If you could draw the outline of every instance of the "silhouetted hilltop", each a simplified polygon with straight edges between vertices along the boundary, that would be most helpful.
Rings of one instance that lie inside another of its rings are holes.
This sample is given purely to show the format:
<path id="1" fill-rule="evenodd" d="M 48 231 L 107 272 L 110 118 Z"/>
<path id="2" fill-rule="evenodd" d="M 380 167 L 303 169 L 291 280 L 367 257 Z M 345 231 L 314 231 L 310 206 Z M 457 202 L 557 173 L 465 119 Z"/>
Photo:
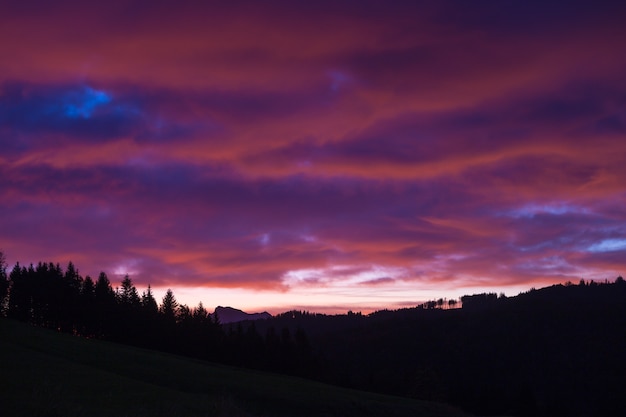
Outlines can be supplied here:
<path id="1" fill-rule="evenodd" d="M 302 329 L 308 336 L 315 355 L 323 360 L 323 369 L 317 376 L 326 381 L 356 388 L 452 403 L 479 415 L 526 415 L 549 416 L 626 415 L 626 405 L 622 399 L 626 383 L 626 284 L 620 276 L 614 283 L 582 282 L 576 285 L 570 283 L 529 291 L 514 297 L 480 294 L 462 297 L 463 307 L 454 309 L 419 307 L 379 311 L 369 315 L 353 314 L 331 316 L 294 311 L 285 313 L 258 324 L 257 328 L 262 332 L 264 327 Z"/>
<path id="2" fill-rule="evenodd" d="M 446 402 L 480 415 L 549 416 L 625 415 L 626 369 L 626 283 L 621 276 L 613 282 L 582 281 L 532 290 L 513 297 L 488 293 L 469 295 L 457 300 L 438 299 L 400 310 L 385 310 L 366 315 L 351 312 L 343 315 L 329 315 L 291 311 L 263 320 L 231 308 L 218 308 L 215 315 L 208 312 L 201 303 L 193 308 L 178 303 L 172 291 L 168 289 L 159 306 L 149 287 L 140 295 L 127 275 L 115 291 L 104 272 L 96 279 L 81 276 L 71 262 L 64 271 L 59 264 L 41 263 L 26 267 L 16 264 L 8 275 L 0 264 L 0 313 L 9 318 L 75 335 L 114 341 L 229 364 L 312 378 L 342 386 L 421 399 Z"/>
<path id="3" fill-rule="evenodd" d="M 267 319 L 272 317 L 270 313 L 266 312 L 258 313 L 247 313 L 241 310 L 236 309 L 231 307 L 227 307 L 217 306 L 214 312 L 214 317 L 217 317 L 220 323 L 225 324 L 238 322 L 248 320 L 254 320 Z"/>

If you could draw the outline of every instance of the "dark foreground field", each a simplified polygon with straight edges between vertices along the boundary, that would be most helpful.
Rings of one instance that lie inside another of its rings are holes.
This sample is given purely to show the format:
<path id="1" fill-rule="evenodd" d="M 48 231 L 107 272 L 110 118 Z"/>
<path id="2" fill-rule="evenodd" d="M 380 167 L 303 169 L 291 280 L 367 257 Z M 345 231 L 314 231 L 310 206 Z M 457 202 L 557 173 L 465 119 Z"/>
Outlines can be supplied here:
<path id="1" fill-rule="evenodd" d="M 291 416 L 357 416 L 361 417 L 372 416 L 463 416 L 462 412 L 445 405 L 344 389 L 300 379 L 234 368 L 116 344 L 93 340 L 88 340 L 35 327 L 5 319 L 0 319 L 0 415 L 5 417 L 14 416 L 68 417 L 81 416 Z"/>

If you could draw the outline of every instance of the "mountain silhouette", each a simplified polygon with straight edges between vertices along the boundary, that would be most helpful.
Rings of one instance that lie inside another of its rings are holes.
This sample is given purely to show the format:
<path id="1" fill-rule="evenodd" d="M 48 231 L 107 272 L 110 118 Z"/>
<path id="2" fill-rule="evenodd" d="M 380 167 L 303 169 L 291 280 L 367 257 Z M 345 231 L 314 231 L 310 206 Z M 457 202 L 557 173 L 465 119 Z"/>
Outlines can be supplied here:
<path id="1" fill-rule="evenodd" d="M 248 320 L 255 320 L 271 318 L 272 316 L 268 312 L 254 313 L 247 313 L 241 310 L 230 307 L 217 306 L 214 312 L 214 317 L 218 318 L 220 323 L 225 324 L 238 322 Z"/>

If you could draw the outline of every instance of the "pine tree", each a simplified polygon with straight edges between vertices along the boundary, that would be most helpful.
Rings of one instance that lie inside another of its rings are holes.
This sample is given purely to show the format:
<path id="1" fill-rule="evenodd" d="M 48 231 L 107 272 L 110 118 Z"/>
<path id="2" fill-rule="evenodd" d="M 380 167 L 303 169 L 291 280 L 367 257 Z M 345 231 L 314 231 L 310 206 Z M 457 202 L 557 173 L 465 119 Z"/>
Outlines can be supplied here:
<path id="1" fill-rule="evenodd" d="M 165 295 L 162 300 L 162 304 L 160 310 L 160 311 L 167 320 L 173 321 L 175 320 L 178 307 L 178 303 L 171 289 L 168 289 Z"/>
<path id="2" fill-rule="evenodd" d="M 114 329 L 114 325 L 112 316 L 116 309 L 116 298 L 110 282 L 107 276 L 104 272 L 101 272 L 96 282 L 94 291 L 96 312 L 96 333 L 100 336 L 109 336 Z"/>
<path id="3" fill-rule="evenodd" d="M 176 318 L 178 307 L 178 303 L 171 289 L 168 289 L 162 300 L 162 303 L 160 308 L 161 324 L 161 328 L 159 334 L 161 348 L 167 351 L 180 353 L 181 347 L 181 343 L 179 343 L 180 335 L 180 330 L 176 324 Z"/>
<path id="4" fill-rule="evenodd" d="M 66 332 L 75 331 L 77 326 L 77 322 L 80 321 L 80 296 L 83 280 L 73 263 L 70 261 L 64 274 L 62 274 L 62 270 L 59 264 L 55 270 L 59 272 L 57 280 L 60 284 L 59 294 L 61 295 L 61 302 L 59 306 L 60 318 L 59 328 Z"/>
<path id="5" fill-rule="evenodd" d="M 96 299 L 98 303 L 109 304 L 114 300 L 114 293 L 109 280 L 105 272 L 101 272 L 96 282 L 94 292 Z"/>
<path id="6" fill-rule="evenodd" d="M 204 307 L 202 303 L 203 302 L 199 302 L 198 307 L 194 308 L 192 316 L 195 323 L 202 326 L 206 324 L 209 319 L 210 316 L 208 312 Z"/>
<path id="7" fill-rule="evenodd" d="M 141 305 L 145 312 L 152 314 L 156 314 L 158 311 L 158 305 L 154 296 L 151 289 L 151 285 L 148 285 L 147 290 L 142 293 L 141 300 Z"/>
<path id="8" fill-rule="evenodd" d="M 81 296 L 82 296 L 84 300 L 92 302 L 95 297 L 95 284 L 90 276 L 88 276 L 90 275 L 86 276 L 83 282 L 81 290 Z"/>
<path id="9" fill-rule="evenodd" d="M 29 321 L 31 317 L 31 299 L 32 299 L 28 281 L 28 271 L 25 267 L 21 267 L 18 261 L 13 268 L 9 276 L 9 289 L 8 308 L 7 315 L 12 318 L 23 321 Z"/>
<path id="10" fill-rule="evenodd" d="M 6 272 L 7 268 L 6 258 L 3 252 L 0 250 L 0 315 L 4 315 L 5 307 L 5 300 L 7 296 L 9 284 L 7 274 Z"/>
<path id="11" fill-rule="evenodd" d="M 122 280 L 120 292 L 119 292 L 118 296 L 121 304 L 133 308 L 141 306 L 141 301 L 139 297 L 138 292 L 133 283 L 129 275 L 125 275 L 124 279 Z"/>
<path id="12" fill-rule="evenodd" d="M 95 284 L 90 276 L 86 276 L 82 284 L 80 301 L 82 325 L 80 332 L 85 335 L 94 335 L 96 332 L 96 316 L 95 293 Z"/>

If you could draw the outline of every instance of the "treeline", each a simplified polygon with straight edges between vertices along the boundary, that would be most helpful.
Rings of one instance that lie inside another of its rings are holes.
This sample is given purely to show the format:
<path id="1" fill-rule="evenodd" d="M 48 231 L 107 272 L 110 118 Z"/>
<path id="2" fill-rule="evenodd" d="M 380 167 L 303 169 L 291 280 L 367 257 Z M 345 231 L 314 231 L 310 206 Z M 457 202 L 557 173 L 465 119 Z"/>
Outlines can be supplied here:
<path id="1" fill-rule="evenodd" d="M 44 263 L 23 267 L 18 264 L 9 272 L 0 258 L 0 303 L 3 315 L 34 324 L 78 335 L 122 342 L 230 364 L 305 376 L 342 386 L 449 403 L 479 415 L 554 416 L 626 415 L 626 378 L 626 283 L 622 277 L 601 283 L 582 280 L 577 284 L 568 283 L 526 292 L 514 297 L 485 293 L 461 297 L 459 304 L 439 300 L 399 310 L 384 310 L 369 314 L 327 315 L 292 310 L 269 319 L 223 325 L 200 304 L 193 308 L 179 304 L 170 290 L 158 304 L 149 287 L 140 295 L 129 276 L 123 279 L 119 288 L 114 290 L 104 272 L 95 280 L 80 276 L 72 263 L 64 270 L 57 264 Z"/>
<path id="2" fill-rule="evenodd" d="M 626 387 L 626 285 L 622 276 L 614 280 L 599 282 L 582 280 L 577 284 L 568 283 L 529 291 L 513 297 L 488 293 L 461 297 L 463 308 L 444 309 L 419 306 L 397 310 L 383 310 L 367 315 L 356 313 L 335 316 L 293 311 L 257 323 L 258 328 L 287 326 L 304 328 L 314 348 L 323 353 L 325 367 L 321 378 L 326 382 L 371 391 L 450 403 L 476 415 L 555 416 L 626 415 L 626 403 L 623 398 Z"/>
<path id="3" fill-rule="evenodd" d="M 65 270 L 58 264 L 41 262 L 36 265 L 23 266 L 18 263 L 9 271 L 0 251 L 0 313 L 7 317 L 43 327 L 84 337 L 101 339 L 169 352 L 217 362 L 304 376 L 315 369 L 315 362 L 306 334 L 301 330 L 267 328 L 262 335 L 252 322 L 233 326 L 222 326 L 216 316 L 208 311 L 201 303 L 194 308 L 178 303 L 172 291 L 168 290 L 159 305 L 150 287 L 140 294 L 129 275 L 124 277 L 118 288 L 114 289 L 107 275 L 103 271 L 95 281 L 90 276 L 82 277 L 71 261 Z"/>

